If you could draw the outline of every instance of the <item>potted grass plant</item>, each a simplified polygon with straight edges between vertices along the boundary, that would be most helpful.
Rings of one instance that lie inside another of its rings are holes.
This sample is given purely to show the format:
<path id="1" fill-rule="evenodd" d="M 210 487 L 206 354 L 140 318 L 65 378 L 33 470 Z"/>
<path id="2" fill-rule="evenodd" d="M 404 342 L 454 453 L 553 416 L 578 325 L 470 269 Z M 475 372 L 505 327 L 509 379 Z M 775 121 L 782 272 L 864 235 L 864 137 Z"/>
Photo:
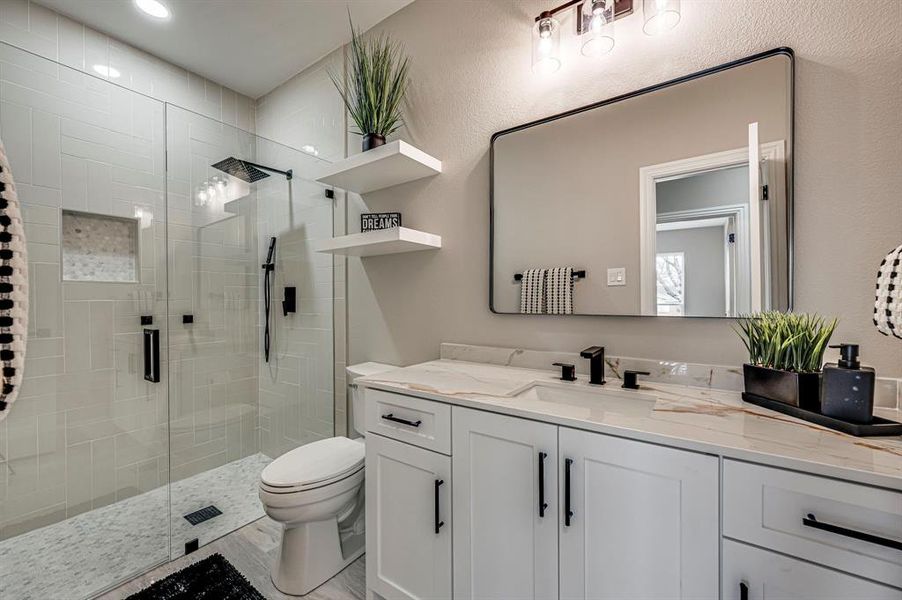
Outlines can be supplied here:
<path id="1" fill-rule="evenodd" d="M 407 91 L 408 83 L 409 60 L 398 43 L 393 41 L 386 35 L 362 37 L 351 21 L 352 38 L 347 63 L 347 80 L 334 73 L 329 73 L 358 131 L 354 132 L 362 136 L 362 148 L 364 152 L 384 144 L 387 136 L 396 131 L 403 124 L 402 103 Z"/>
<path id="2" fill-rule="evenodd" d="M 824 354 L 837 324 L 837 319 L 829 320 L 816 315 L 785 313 L 778 310 L 740 317 L 737 332 L 748 350 L 749 362 L 743 365 L 745 392 L 810 410 L 819 410 L 819 388 L 820 374 Z"/>

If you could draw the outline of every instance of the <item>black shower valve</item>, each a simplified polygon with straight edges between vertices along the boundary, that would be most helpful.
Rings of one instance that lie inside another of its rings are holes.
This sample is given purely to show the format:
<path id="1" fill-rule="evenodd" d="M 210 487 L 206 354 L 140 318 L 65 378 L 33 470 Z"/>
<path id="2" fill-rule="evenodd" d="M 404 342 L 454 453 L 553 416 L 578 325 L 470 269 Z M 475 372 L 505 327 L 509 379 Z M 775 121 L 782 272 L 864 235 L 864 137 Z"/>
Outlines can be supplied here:
<path id="1" fill-rule="evenodd" d="M 290 313 L 296 313 L 296 286 L 288 286 L 284 288 L 284 298 L 282 302 L 283 312 L 283 316 L 286 316 Z"/>

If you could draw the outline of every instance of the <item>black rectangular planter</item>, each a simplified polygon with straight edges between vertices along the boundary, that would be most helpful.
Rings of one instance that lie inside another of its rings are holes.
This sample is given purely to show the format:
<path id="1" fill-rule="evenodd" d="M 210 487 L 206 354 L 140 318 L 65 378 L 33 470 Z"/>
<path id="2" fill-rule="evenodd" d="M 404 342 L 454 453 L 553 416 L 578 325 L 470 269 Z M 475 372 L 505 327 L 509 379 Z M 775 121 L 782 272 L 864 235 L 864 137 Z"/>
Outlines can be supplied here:
<path id="1" fill-rule="evenodd" d="M 820 405 L 819 397 L 820 372 L 800 373 L 778 370 L 744 363 L 743 368 L 745 391 L 758 396 L 809 410 L 819 411 Z"/>

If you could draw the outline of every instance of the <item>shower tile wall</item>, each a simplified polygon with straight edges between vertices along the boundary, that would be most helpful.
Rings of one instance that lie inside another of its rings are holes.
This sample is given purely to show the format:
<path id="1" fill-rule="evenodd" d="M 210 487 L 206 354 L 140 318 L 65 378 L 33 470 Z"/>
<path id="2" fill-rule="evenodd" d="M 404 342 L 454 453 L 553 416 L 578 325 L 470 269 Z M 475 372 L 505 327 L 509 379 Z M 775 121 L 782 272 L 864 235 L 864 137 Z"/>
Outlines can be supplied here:
<path id="1" fill-rule="evenodd" d="M 314 242 L 332 236 L 332 202 L 324 196 L 323 187 L 310 181 L 319 160 L 260 139 L 256 155 L 267 165 L 293 165 L 295 176 L 291 183 L 292 192 L 289 199 L 285 179 L 274 180 L 268 186 L 258 188 L 260 223 L 260 264 L 263 260 L 270 236 L 277 237 L 272 329 L 272 349 L 270 363 L 260 362 L 260 421 L 261 451 L 271 457 L 276 457 L 300 445 L 334 435 L 333 347 L 332 268 L 331 256 L 313 251 Z M 283 315 L 280 303 L 285 286 L 295 286 L 297 290 L 297 313 Z"/>
<path id="2" fill-rule="evenodd" d="M 252 132 L 255 128 L 254 100 L 103 34 L 42 6 L 26 0 L 0 0 L 0 40 L 28 51 L 98 77 L 103 77 L 116 84 L 166 102 L 171 103 Z M 120 75 L 114 78 L 100 76 L 95 67 L 114 68 Z"/>
<path id="3" fill-rule="evenodd" d="M 164 117 L 163 104 L 0 43 L 0 134 L 5 142 L 23 208 L 29 256 L 30 284 L 29 340 L 24 379 L 19 400 L 0 429 L 0 540 L 165 484 L 167 423 L 165 387 L 144 382 L 140 371 L 141 343 L 139 315 L 150 314 L 161 321 L 165 313 L 164 210 Z M 139 283 L 63 282 L 61 276 L 60 228 L 61 208 L 134 219 L 136 209 L 153 214 L 139 234 L 140 260 Z M 165 519 L 166 505 L 160 505 L 160 518 Z"/>
<path id="4" fill-rule="evenodd" d="M 255 129 L 254 101 L 26 0 L 0 0 L 0 109 L 0 134 L 9 152 L 22 201 L 28 239 L 32 296 L 26 377 L 20 402 L 0 428 L 0 540 L 167 483 L 165 380 L 155 388 L 141 380 L 138 316 L 153 312 L 157 326 L 163 324 L 165 289 L 162 189 L 163 185 L 162 103 L 128 92 L 124 87 L 251 131 Z M 141 285 L 60 282 L 60 208 L 132 217 L 136 206 L 153 211 L 152 226 L 140 231 Z M 180 454 L 177 476 L 197 469 L 216 452 L 210 443 L 208 455 L 193 448 Z M 121 75 L 109 85 L 99 80 L 94 66 L 115 68 Z M 227 453 L 230 458 L 254 447 L 251 434 L 244 433 L 244 447 Z M 171 233 L 185 236 L 189 220 Z M 168 517 L 168 507 L 161 505 L 161 528 Z M 225 238 L 234 225 L 221 224 Z M 199 440 L 213 430 L 201 427 Z"/>
<path id="5" fill-rule="evenodd" d="M 167 108 L 168 182 L 170 235 L 169 254 L 171 461 L 173 482 L 258 452 L 258 306 L 257 191 L 236 179 L 230 179 L 227 196 L 204 206 L 195 206 L 195 194 L 204 183 L 223 174 L 210 166 L 228 156 L 255 157 L 256 136 L 193 113 L 171 106 Z M 193 323 L 183 324 L 183 315 L 192 315 Z"/>
<path id="6" fill-rule="evenodd" d="M 345 157 L 346 123 L 343 105 L 329 77 L 329 71 L 342 73 L 344 53 L 340 48 L 274 90 L 257 100 L 257 133 L 268 138 L 315 154 L 317 161 L 334 162 Z M 346 363 L 346 311 L 345 290 L 347 257 L 322 255 L 314 258 L 321 267 L 332 260 L 332 292 L 334 356 L 331 388 L 334 400 L 334 435 L 348 435 L 347 389 L 345 373 Z M 336 189 L 336 198 L 332 201 L 333 223 L 333 235 L 340 236 L 346 233 L 344 192 Z M 309 338 L 309 334 L 302 329 L 287 331 L 282 335 L 299 340 Z M 317 436 L 331 436 L 326 421 L 321 421 L 319 430 L 311 432 Z M 326 295 L 328 286 L 322 286 L 317 292 Z M 261 424 L 265 427 L 268 423 L 265 415 L 261 415 Z M 264 429 L 263 437 L 265 450 L 267 434 Z M 323 237 L 329 234 L 321 231 L 316 234 Z M 264 391 L 261 400 L 268 396 Z M 267 452 L 275 451 L 270 447 Z"/>

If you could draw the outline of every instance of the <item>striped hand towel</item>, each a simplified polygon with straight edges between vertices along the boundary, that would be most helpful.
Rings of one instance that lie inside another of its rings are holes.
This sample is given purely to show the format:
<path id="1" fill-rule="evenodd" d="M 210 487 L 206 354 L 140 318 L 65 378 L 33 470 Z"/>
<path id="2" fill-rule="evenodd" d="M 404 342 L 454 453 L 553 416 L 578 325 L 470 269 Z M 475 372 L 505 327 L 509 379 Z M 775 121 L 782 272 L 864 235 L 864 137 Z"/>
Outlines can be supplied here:
<path id="1" fill-rule="evenodd" d="M 545 314 L 547 305 L 546 288 L 546 282 L 548 274 L 548 269 L 528 269 L 523 272 L 521 280 L 521 289 L 520 310 L 521 314 Z"/>
<path id="2" fill-rule="evenodd" d="M 547 313 L 565 315 L 573 314 L 573 267 L 559 267 L 557 268 L 548 269 L 547 283 L 546 287 L 547 307 Z"/>

